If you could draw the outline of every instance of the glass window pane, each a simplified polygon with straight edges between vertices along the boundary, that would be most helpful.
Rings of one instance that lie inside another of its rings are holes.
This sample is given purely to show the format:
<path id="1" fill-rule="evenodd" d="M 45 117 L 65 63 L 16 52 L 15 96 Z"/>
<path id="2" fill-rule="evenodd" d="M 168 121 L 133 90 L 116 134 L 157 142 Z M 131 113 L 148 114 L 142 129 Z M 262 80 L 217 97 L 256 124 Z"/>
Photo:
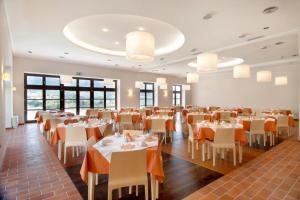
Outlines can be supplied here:
<path id="1" fill-rule="evenodd" d="M 39 76 L 27 76 L 27 85 L 43 85 L 43 78 Z"/>
<path id="2" fill-rule="evenodd" d="M 46 90 L 46 99 L 60 99 L 60 90 Z"/>
<path id="3" fill-rule="evenodd" d="M 176 91 L 180 91 L 181 89 L 181 87 L 180 86 L 176 86 Z"/>
<path id="4" fill-rule="evenodd" d="M 79 115 L 80 114 L 81 115 L 85 115 L 86 114 L 86 110 L 90 108 L 81 108 L 80 111 Z"/>
<path id="5" fill-rule="evenodd" d="M 145 106 L 145 100 L 140 100 L 140 106 L 143 107 Z"/>
<path id="6" fill-rule="evenodd" d="M 107 93 L 106 91 L 106 98 L 109 99 L 115 99 L 115 92 L 108 91 Z"/>
<path id="7" fill-rule="evenodd" d="M 115 100 L 106 100 L 106 107 L 113 108 L 115 108 Z"/>
<path id="8" fill-rule="evenodd" d="M 79 80 L 79 87 L 90 87 L 90 80 L 80 79 Z"/>
<path id="9" fill-rule="evenodd" d="M 95 80 L 94 83 L 94 87 L 97 88 L 104 88 L 104 81 Z"/>
<path id="10" fill-rule="evenodd" d="M 49 109 L 60 109 L 60 100 L 46 100 L 46 107 L 47 111 Z"/>
<path id="11" fill-rule="evenodd" d="M 80 99 L 90 99 L 90 92 L 88 91 L 80 91 Z"/>
<path id="12" fill-rule="evenodd" d="M 31 110 L 27 111 L 27 120 L 35 120 L 36 111 L 37 112 L 42 110 L 32 110 L 30 111 Z"/>
<path id="13" fill-rule="evenodd" d="M 94 91 L 94 99 L 104 99 L 104 91 Z"/>
<path id="14" fill-rule="evenodd" d="M 112 84 L 106 85 L 106 88 L 115 88 L 115 82 Z"/>
<path id="15" fill-rule="evenodd" d="M 147 93 L 146 96 L 147 94 L 146 98 L 148 99 L 152 99 L 153 97 L 153 93 Z"/>
<path id="16" fill-rule="evenodd" d="M 145 90 L 146 84 L 144 83 L 142 87 L 139 89 Z"/>
<path id="17" fill-rule="evenodd" d="M 66 100 L 64 101 L 65 103 L 65 108 L 76 108 L 76 100 Z"/>
<path id="18" fill-rule="evenodd" d="M 27 99 L 42 99 L 43 97 L 43 91 L 39 89 L 28 89 L 27 92 Z"/>
<path id="19" fill-rule="evenodd" d="M 144 92 L 140 92 L 140 99 L 145 99 L 145 93 Z"/>
<path id="20" fill-rule="evenodd" d="M 64 98 L 67 99 L 76 99 L 76 91 L 69 91 L 65 90 L 64 93 Z"/>
<path id="21" fill-rule="evenodd" d="M 100 108 L 104 108 L 104 100 L 94 100 L 94 107 Z"/>
<path id="22" fill-rule="evenodd" d="M 176 98 L 179 99 L 180 99 L 181 94 L 180 93 L 176 93 Z"/>
<path id="23" fill-rule="evenodd" d="M 80 100 L 80 107 L 90 108 L 90 100 Z"/>
<path id="24" fill-rule="evenodd" d="M 43 100 L 27 100 L 27 109 L 43 109 Z"/>
<path id="25" fill-rule="evenodd" d="M 46 85 L 51 86 L 59 86 L 60 84 L 60 79 L 57 77 L 46 77 Z"/>
<path id="26" fill-rule="evenodd" d="M 153 90 L 153 84 L 146 84 L 146 90 Z"/>
<path id="27" fill-rule="evenodd" d="M 153 106 L 153 100 L 151 99 L 147 99 L 146 101 L 146 105 L 149 106 Z"/>

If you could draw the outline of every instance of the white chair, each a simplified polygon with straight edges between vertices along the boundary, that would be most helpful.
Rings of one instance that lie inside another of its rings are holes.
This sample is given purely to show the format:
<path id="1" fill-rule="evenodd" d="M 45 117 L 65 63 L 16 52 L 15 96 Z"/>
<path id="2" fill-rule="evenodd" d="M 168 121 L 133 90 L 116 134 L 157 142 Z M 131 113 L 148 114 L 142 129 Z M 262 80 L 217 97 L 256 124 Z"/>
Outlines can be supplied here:
<path id="1" fill-rule="evenodd" d="M 216 150 L 218 149 L 222 149 L 222 157 L 224 160 L 224 149 L 228 149 L 229 148 L 233 149 L 233 156 L 234 166 L 236 166 L 236 154 L 235 137 L 235 133 L 233 128 L 217 128 L 214 136 L 214 140 L 211 144 L 213 149 L 213 166 L 215 166 L 216 158 Z"/>
<path id="2" fill-rule="evenodd" d="M 88 117 L 91 118 L 98 118 L 98 110 L 94 109 L 90 109 L 92 110 L 89 110 L 89 114 Z"/>
<path id="3" fill-rule="evenodd" d="M 103 135 L 103 137 L 109 136 L 114 134 L 113 127 L 113 123 L 108 123 L 105 128 L 102 135 Z"/>
<path id="4" fill-rule="evenodd" d="M 50 120 L 50 125 L 51 129 L 50 129 L 48 134 L 47 132 L 47 140 L 49 141 L 52 136 L 55 132 L 58 124 L 62 122 L 61 121 L 59 118 L 53 118 L 51 119 Z"/>
<path id="5" fill-rule="evenodd" d="M 148 200 L 148 184 L 147 169 L 147 165 L 146 150 L 139 150 L 137 151 L 113 152 L 111 156 L 111 161 L 109 170 L 108 187 L 108 200 L 112 200 L 112 191 L 115 189 L 119 189 L 119 199 L 121 196 L 121 187 L 128 187 L 130 188 L 133 186 L 143 185 L 145 188 L 145 199 Z M 138 190 L 138 187 L 135 188 Z M 130 192 L 131 194 L 131 188 Z"/>
<path id="6" fill-rule="evenodd" d="M 260 142 L 260 136 L 263 136 L 263 142 L 265 147 L 266 145 L 266 136 L 264 128 L 264 124 L 265 120 L 264 120 L 255 119 L 251 121 L 250 129 L 249 134 L 249 145 L 251 148 L 253 139 L 258 141 L 258 145 Z"/>
<path id="7" fill-rule="evenodd" d="M 249 116 L 251 113 L 251 109 L 249 108 L 243 108 L 242 113 L 242 115 L 247 116 Z"/>
<path id="8" fill-rule="evenodd" d="M 227 111 L 223 112 L 220 112 L 220 121 L 230 122 L 231 118 L 231 113 Z"/>
<path id="9" fill-rule="evenodd" d="M 111 120 L 112 118 L 112 112 L 110 111 L 103 111 L 102 114 L 102 119 L 105 120 Z"/>
<path id="10" fill-rule="evenodd" d="M 164 139 L 166 145 L 166 133 L 167 135 L 166 131 L 167 133 L 166 128 L 166 120 L 164 119 L 152 119 L 152 123 L 151 130 L 152 133 L 159 133 L 163 134 L 162 142 Z M 172 142 L 172 138 L 171 136 L 171 140 Z"/>
<path id="11" fill-rule="evenodd" d="M 120 117 L 120 125 L 119 123 L 120 127 L 122 124 L 123 128 L 127 127 L 126 128 L 130 127 L 131 128 L 133 126 L 132 121 L 132 115 L 130 114 L 121 114 Z"/>
<path id="12" fill-rule="evenodd" d="M 192 159 L 194 159 L 195 143 L 198 142 L 194 137 L 194 134 L 193 129 L 191 124 L 188 124 L 188 129 L 189 133 L 188 140 L 188 152 L 190 153 L 191 150 L 192 152 Z"/>
<path id="13" fill-rule="evenodd" d="M 193 124 L 199 123 L 205 120 L 205 118 L 203 114 L 196 114 L 192 115 L 193 120 Z"/>
<path id="14" fill-rule="evenodd" d="M 277 119 L 277 133 L 280 134 L 281 134 L 280 130 L 284 129 L 288 130 L 287 131 L 288 138 L 290 136 L 290 132 L 289 123 L 288 124 L 289 117 L 285 115 L 279 115 Z"/>
<path id="15" fill-rule="evenodd" d="M 70 147 L 77 147 L 77 157 L 78 155 L 78 147 L 85 147 L 86 149 L 87 144 L 87 140 L 85 128 L 83 127 L 68 127 L 66 128 L 65 137 L 64 154 L 64 164 L 66 164 L 67 148 Z M 73 150 L 73 154 L 74 156 L 74 152 Z"/>

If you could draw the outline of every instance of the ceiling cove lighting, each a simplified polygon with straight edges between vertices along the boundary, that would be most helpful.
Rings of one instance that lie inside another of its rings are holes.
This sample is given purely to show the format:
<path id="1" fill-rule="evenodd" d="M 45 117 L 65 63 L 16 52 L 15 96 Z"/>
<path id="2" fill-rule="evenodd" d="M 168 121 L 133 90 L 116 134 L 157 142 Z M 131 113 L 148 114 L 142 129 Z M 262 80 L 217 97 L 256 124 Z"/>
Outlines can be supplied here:
<path id="1" fill-rule="evenodd" d="M 250 78 L 250 66 L 248 65 L 238 65 L 234 67 L 233 70 L 233 77 L 236 78 Z"/>
<path id="2" fill-rule="evenodd" d="M 166 84 L 166 78 L 159 77 L 157 78 L 156 79 L 156 83 L 160 86 L 164 84 Z"/>
<path id="3" fill-rule="evenodd" d="M 197 68 L 198 72 L 212 72 L 217 71 L 218 63 L 218 55 L 214 53 L 203 53 L 197 56 Z"/>
<path id="4" fill-rule="evenodd" d="M 136 81 L 135 84 L 135 88 L 139 89 L 143 87 L 143 82 L 141 81 Z"/>
<path id="5" fill-rule="evenodd" d="M 165 83 L 163 84 L 161 84 L 160 87 L 161 90 L 167 90 L 168 89 L 168 85 Z"/>
<path id="6" fill-rule="evenodd" d="M 260 71 L 258 72 L 257 73 L 257 82 L 271 82 L 272 80 L 272 72 L 270 71 Z"/>
<path id="7" fill-rule="evenodd" d="M 280 86 L 284 86 L 288 84 L 288 81 L 287 76 L 277 76 L 279 77 L 275 77 L 275 85 Z"/>
<path id="8" fill-rule="evenodd" d="M 133 31 L 135 32 L 131 32 L 126 35 L 126 58 L 131 61 L 146 62 L 148 62 L 153 61 L 154 57 L 155 43 L 155 39 L 153 35 L 151 33 L 142 31 Z"/>
<path id="9" fill-rule="evenodd" d="M 73 80 L 72 76 L 68 75 L 61 75 L 60 78 L 61 84 L 65 84 L 64 85 L 68 84 L 72 84 Z"/>
<path id="10" fill-rule="evenodd" d="M 190 91 L 191 87 L 190 85 L 182 85 L 182 89 L 185 91 Z"/>
<path id="11" fill-rule="evenodd" d="M 187 73 L 187 83 L 197 83 L 199 80 L 199 75 L 196 73 Z"/>

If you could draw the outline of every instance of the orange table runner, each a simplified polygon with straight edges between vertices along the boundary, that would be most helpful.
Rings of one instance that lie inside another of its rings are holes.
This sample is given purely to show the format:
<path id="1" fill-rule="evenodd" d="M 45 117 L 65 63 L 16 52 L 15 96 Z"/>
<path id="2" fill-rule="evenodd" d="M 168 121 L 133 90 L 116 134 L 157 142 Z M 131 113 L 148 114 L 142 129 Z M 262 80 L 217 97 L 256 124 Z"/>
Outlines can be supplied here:
<path id="1" fill-rule="evenodd" d="M 58 140 L 64 141 L 65 139 L 65 134 L 66 128 L 64 127 L 57 127 L 55 132 L 51 139 L 51 144 L 53 145 L 57 144 Z M 87 127 L 86 130 L 87 139 L 88 139 L 93 136 L 95 137 L 96 141 L 97 141 L 102 138 L 102 133 L 100 131 L 99 127 Z"/>
<path id="2" fill-rule="evenodd" d="M 214 139 L 214 135 L 215 133 L 212 128 L 206 127 L 199 127 L 199 130 L 196 125 L 196 132 L 197 139 L 199 139 L 201 143 L 203 143 L 205 139 L 212 140 Z M 244 145 L 248 143 L 247 138 L 245 132 L 243 128 L 235 128 L 235 140 L 240 142 L 241 145 Z M 197 130 L 198 129 L 198 132 Z"/>
<path id="3" fill-rule="evenodd" d="M 166 122 L 166 129 L 168 132 L 172 132 L 176 131 L 175 124 L 173 120 L 174 119 L 167 119 Z M 151 129 L 152 125 L 152 119 L 145 119 L 144 122 L 144 131 L 149 131 Z"/>
<path id="4" fill-rule="evenodd" d="M 92 147 L 89 147 L 85 155 L 82 166 L 80 172 L 81 177 L 84 182 L 87 183 L 88 181 L 88 172 L 90 172 L 100 174 L 108 174 L 109 172 L 109 163 L 102 155 L 98 150 Z M 161 182 L 164 180 L 164 173 L 161 160 L 160 159 L 160 150 L 156 147 L 146 148 L 147 158 L 147 171 L 152 174 L 154 175 L 155 179 Z"/>
<path id="5" fill-rule="evenodd" d="M 50 119 L 47 119 L 44 126 L 44 131 L 47 132 L 51 129 L 51 126 Z M 78 119 L 66 119 L 62 122 L 66 125 L 73 123 L 77 123 L 78 121 Z"/>

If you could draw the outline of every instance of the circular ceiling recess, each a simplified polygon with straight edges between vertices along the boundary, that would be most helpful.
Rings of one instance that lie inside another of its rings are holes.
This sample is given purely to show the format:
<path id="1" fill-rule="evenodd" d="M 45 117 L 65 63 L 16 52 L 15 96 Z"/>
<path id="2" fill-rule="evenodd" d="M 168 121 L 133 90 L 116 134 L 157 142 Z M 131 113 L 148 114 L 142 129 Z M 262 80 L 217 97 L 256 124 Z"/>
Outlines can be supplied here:
<path id="1" fill-rule="evenodd" d="M 104 15 L 97 15 L 80 18 L 71 22 L 65 26 L 63 32 L 66 38 L 75 44 L 79 46 L 99 53 L 117 56 L 126 56 L 125 47 L 127 33 L 140 30 L 152 33 L 155 38 L 155 55 L 164 55 L 175 51 L 184 45 L 185 39 L 184 34 L 177 28 L 165 22 L 150 18 L 132 15 L 110 14 L 106 14 Z"/>

